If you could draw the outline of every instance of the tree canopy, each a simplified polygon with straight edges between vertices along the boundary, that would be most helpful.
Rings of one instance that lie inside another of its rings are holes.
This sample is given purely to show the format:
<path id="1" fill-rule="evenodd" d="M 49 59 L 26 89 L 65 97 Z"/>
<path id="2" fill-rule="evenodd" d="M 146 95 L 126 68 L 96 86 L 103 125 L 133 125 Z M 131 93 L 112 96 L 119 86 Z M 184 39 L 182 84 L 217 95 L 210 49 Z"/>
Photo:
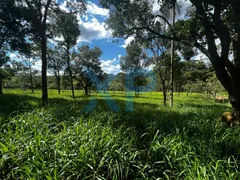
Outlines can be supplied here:
<path id="1" fill-rule="evenodd" d="M 147 40 L 153 37 L 162 38 L 170 40 L 175 40 L 185 46 L 187 50 L 194 48 L 196 48 L 208 57 L 214 68 L 217 77 L 228 93 L 231 100 L 231 103 L 236 112 L 240 112 L 240 81 L 238 77 L 240 76 L 240 0 L 230 0 L 226 1 L 220 0 L 190 0 L 192 6 L 188 12 L 187 10 L 187 19 L 178 22 L 173 26 L 169 23 L 168 19 L 164 18 L 161 7 L 161 2 L 158 0 L 159 10 L 156 12 L 153 11 L 153 4 L 147 0 L 122 0 L 118 1 L 112 0 L 102 0 L 101 2 L 104 7 L 111 8 L 111 12 L 107 22 L 109 29 L 112 29 L 114 36 L 121 37 L 128 37 L 132 35 L 139 36 Z M 158 32 L 153 28 L 158 20 L 166 22 L 169 27 L 169 32 L 166 33 L 162 27 Z M 217 46 L 218 44 L 220 47 L 221 51 L 219 54 Z M 193 55 L 190 50 L 186 55 Z M 216 41 L 220 40 L 220 46 Z M 171 3 L 171 0 L 165 1 Z M 231 60 L 231 54 L 233 58 Z"/>

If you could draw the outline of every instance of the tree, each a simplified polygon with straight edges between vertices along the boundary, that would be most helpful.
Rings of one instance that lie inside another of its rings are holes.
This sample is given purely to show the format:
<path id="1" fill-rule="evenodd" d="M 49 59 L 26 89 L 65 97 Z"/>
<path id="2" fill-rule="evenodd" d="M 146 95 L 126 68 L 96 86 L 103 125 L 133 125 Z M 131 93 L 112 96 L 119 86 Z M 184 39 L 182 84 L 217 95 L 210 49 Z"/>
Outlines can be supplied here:
<path id="1" fill-rule="evenodd" d="M 150 4 L 147 0 L 131 1 L 123 1 L 101 0 L 102 4 L 106 7 L 110 7 L 115 10 L 111 12 L 107 23 L 109 28 L 113 29 L 113 35 L 120 37 L 126 37 L 134 34 L 141 36 L 145 36 L 146 32 L 155 37 L 168 39 L 177 41 L 187 46 L 191 49 L 194 47 L 198 49 L 209 58 L 214 68 L 217 77 L 228 93 L 231 104 L 233 108 L 233 116 L 238 119 L 240 118 L 240 79 L 238 78 L 240 74 L 240 0 L 234 0 L 225 1 L 221 0 L 190 0 L 193 6 L 192 10 L 188 14 L 188 18 L 177 23 L 173 26 L 169 26 L 174 32 L 172 37 L 160 31 L 156 31 L 149 26 L 150 25 L 155 22 L 156 18 L 160 18 L 170 24 L 160 13 L 153 14 Z M 217 43 L 216 39 L 219 39 L 221 43 L 221 53 L 218 54 Z M 233 55 L 233 61 L 230 60 L 231 54 Z"/>
<path id="2" fill-rule="evenodd" d="M 212 71 L 211 70 L 208 74 L 208 78 L 207 79 L 204 88 L 205 86 L 205 91 L 211 95 L 212 95 L 212 96 L 215 100 L 217 96 L 217 93 L 224 92 L 224 89 L 218 80 L 214 72 Z"/>
<path id="3" fill-rule="evenodd" d="M 1 54 L 0 57 L 1 55 L 0 68 L 0 95 L 4 94 L 3 93 L 3 88 L 2 90 L 3 86 L 3 79 L 5 78 L 5 74 L 6 74 L 4 70 L 1 68 L 9 59 L 10 58 L 6 56 L 5 52 L 1 52 L 3 53 L 0 52 Z"/>
<path id="4" fill-rule="evenodd" d="M 20 58 L 21 58 L 21 63 L 20 67 L 18 67 L 18 70 L 21 71 L 22 76 L 27 77 L 27 82 L 30 82 L 30 86 L 32 93 L 34 93 L 34 89 L 33 76 L 36 74 L 38 74 L 38 71 L 33 69 L 32 67 L 35 63 L 37 59 L 35 59 L 36 57 L 34 55 L 33 50 L 30 50 L 29 53 L 21 54 L 17 56 Z M 16 65 L 18 66 L 20 65 Z"/>
<path id="5" fill-rule="evenodd" d="M 121 69 L 127 73 L 130 78 L 130 80 L 128 77 L 128 81 L 133 81 L 133 83 L 135 91 L 135 95 L 138 96 L 139 96 L 139 87 L 142 86 L 146 85 L 145 73 L 145 69 L 144 68 L 147 57 L 145 52 L 143 52 L 143 48 L 138 44 L 140 43 L 132 42 L 127 46 L 126 51 L 127 54 L 126 55 L 121 57 L 121 62 L 120 60 L 121 68 Z"/>
<path id="6" fill-rule="evenodd" d="M 25 37 L 29 32 L 29 26 L 26 24 L 22 24 L 23 18 L 21 10 L 21 9 L 16 6 L 15 0 L 2 0 L 0 3 L 0 69 L 9 59 L 9 57 L 7 57 L 7 53 L 10 49 L 15 50 L 20 50 L 24 52 L 27 52 L 29 47 L 26 41 Z M 2 83 L 3 79 L 5 76 L 4 74 L 0 74 L 0 96 L 2 93 Z"/>
<path id="7" fill-rule="evenodd" d="M 65 61 L 65 57 L 66 57 L 63 51 L 60 47 L 54 47 L 56 48 L 50 49 L 48 51 L 48 67 L 50 70 L 51 72 L 52 70 L 56 79 L 56 81 L 58 92 L 60 95 L 61 87 L 61 79 L 60 72 L 63 68 L 66 62 Z"/>
<path id="8" fill-rule="evenodd" d="M 239 50 L 240 42 L 240 37 L 238 36 L 240 33 L 240 11 L 240 2 L 236 0 L 224 1 L 204 1 L 204 3 L 200 1 L 192 0 L 192 3 L 196 10 L 194 11 L 192 10 L 189 14 L 191 18 L 186 21 L 182 21 L 178 23 L 178 29 L 180 26 L 184 27 L 182 31 L 179 31 L 179 35 L 183 35 L 187 28 L 190 31 L 182 37 L 196 46 L 198 49 L 208 57 L 212 64 L 216 73 L 216 75 L 219 80 L 228 93 L 229 94 L 229 98 L 233 108 L 233 116 L 239 120 L 240 114 L 240 89 L 239 85 L 240 65 L 240 48 Z M 221 51 L 222 52 L 218 53 L 218 45 L 217 38 L 221 42 L 220 47 Z M 233 55 L 233 60 L 230 59 L 231 54 Z"/>
<path id="9" fill-rule="evenodd" d="M 121 72 L 117 74 L 115 78 L 110 84 L 110 88 L 116 90 L 124 92 L 123 91 L 125 90 L 125 86 L 126 74 L 122 72 Z"/>
<path id="10" fill-rule="evenodd" d="M 61 83 L 62 87 L 64 90 L 68 90 L 71 89 L 70 76 L 69 78 L 68 74 L 64 73 L 61 79 Z"/>
<path id="11" fill-rule="evenodd" d="M 2 90 L 3 86 L 3 79 L 7 77 L 6 76 L 7 72 L 2 68 L 0 68 L 0 95 L 4 94 L 3 93 L 3 88 Z"/>
<path id="12" fill-rule="evenodd" d="M 168 83 L 170 82 L 170 71 L 171 65 L 168 56 L 168 54 L 166 54 L 167 49 L 159 39 L 153 39 L 152 41 L 148 41 L 144 42 L 144 46 L 151 51 L 152 55 L 152 57 L 148 59 L 147 66 L 152 65 L 154 65 L 154 72 L 156 72 L 161 81 L 163 96 L 163 103 L 165 107 L 167 104 L 166 99 L 167 101 L 167 92 L 169 85 Z"/>
<path id="13" fill-rule="evenodd" d="M 61 41 L 60 40 L 59 45 L 62 46 L 64 51 L 66 55 L 67 61 L 67 69 L 69 73 L 70 80 L 72 93 L 72 97 L 74 98 L 74 87 L 73 82 L 72 71 L 70 65 L 70 48 L 74 46 L 77 42 L 77 38 L 79 37 L 80 33 L 78 22 L 78 20 L 75 14 L 71 12 L 67 13 L 67 12 L 60 11 L 56 11 L 56 22 L 53 27 L 53 29 L 56 34 L 57 35 L 63 38 L 63 41 Z"/>
<path id="14" fill-rule="evenodd" d="M 22 21 L 23 21 L 23 17 L 22 12 L 20 8 L 16 6 L 16 1 L 14 0 L 2 0 L 0 3 L 0 29 L 1 27 L 0 36 L 0 65 L 5 63 L 3 63 L 3 62 L 5 58 L 5 53 L 3 53 L 9 50 L 9 45 L 12 50 L 25 50 L 29 47 L 27 43 L 25 38 L 26 36 L 29 32 L 29 27 L 27 24 L 23 24 Z"/>
<path id="15" fill-rule="evenodd" d="M 98 88 L 99 86 L 99 90 L 103 90 L 103 94 L 104 92 L 105 94 L 108 89 L 109 83 L 108 74 L 107 73 L 103 73 L 101 77 L 100 78 L 101 84 L 99 84 Z"/>
<path id="16" fill-rule="evenodd" d="M 204 92 L 206 89 L 206 84 L 207 80 L 210 76 L 209 75 L 210 69 L 203 61 L 199 60 L 188 60 L 190 61 L 185 61 L 181 62 L 181 71 L 182 77 L 181 77 L 185 91 L 187 91 L 187 97 L 189 93 L 190 92 Z"/>
<path id="17" fill-rule="evenodd" d="M 87 45 L 85 45 L 81 47 L 80 46 L 79 51 L 80 52 L 77 56 L 75 63 L 75 74 L 76 78 L 79 82 L 81 86 L 85 91 L 85 95 L 89 95 L 90 91 L 89 90 L 93 84 L 97 85 L 100 81 L 102 75 L 102 71 L 100 65 L 100 59 L 99 59 L 102 53 L 101 49 L 97 47 L 95 47 L 92 49 Z"/>
<path id="18" fill-rule="evenodd" d="M 177 4 L 177 0 L 173 0 L 169 1 L 167 0 L 163 0 L 163 6 L 161 7 L 161 11 L 164 13 L 169 20 L 171 14 L 172 21 L 171 24 L 173 27 L 175 23 L 176 13 L 176 5 L 178 10 L 179 10 L 179 4 Z M 170 72 L 171 70 L 170 77 L 170 83 L 171 81 L 170 90 L 170 107 L 174 106 L 173 105 L 173 98 L 174 86 L 173 88 L 174 80 L 174 71 L 173 67 L 174 55 L 175 43 L 173 39 L 171 41 L 171 65 Z M 173 35 L 172 36 L 173 38 Z"/>
<path id="19" fill-rule="evenodd" d="M 48 24 L 47 24 L 50 14 L 50 10 L 54 10 L 58 9 L 59 4 L 52 0 L 38 0 L 40 1 L 32 0 L 16 0 L 19 7 L 23 10 L 25 19 L 31 26 L 35 42 L 40 42 L 41 46 L 42 60 L 42 99 L 43 105 L 49 104 L 48 103 L 48 99 L 47 80 L 47 30 Z M 83 0 L 79 0 L 77 1 L 67 1 L 67 7 L 72 10 L 75 11 L 81 12 L 85 11 L 85 1 Z M 79 2 L 78 6 L 77 6 L 76 2 Z"/>

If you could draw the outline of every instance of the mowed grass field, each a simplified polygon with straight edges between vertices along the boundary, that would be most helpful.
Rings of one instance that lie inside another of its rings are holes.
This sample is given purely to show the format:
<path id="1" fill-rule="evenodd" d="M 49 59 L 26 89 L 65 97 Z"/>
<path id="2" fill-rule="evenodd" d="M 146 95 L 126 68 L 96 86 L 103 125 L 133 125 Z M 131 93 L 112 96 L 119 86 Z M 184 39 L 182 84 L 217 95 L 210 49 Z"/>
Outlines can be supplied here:
<path id="1" fill-rule="evenodd" d="M 124 180 L 139 179 L 217 179 L 240 179 L 240 127 L 229 127 L 220 121 L 221 114 L 226 111 L 231 111 L 229 104 L 217 103 L 210 99 L 206 99 L 200 94 L 193 94 L 187 98 L 184 93 L 179 97 L 175 96 L 174 108 L 164 107 L 161 93 L 144 93 L 137 97 L 132 94 L 118 92 L 107 94 L 93 94 L 89 97 L 85 97 L 82 91 L 76 91 L 76 98 L 72 100 L 70 91 L 65 91 L 59 96 L 55 90 L 49 90 L 49 104 L 46 109 L 41 107 L 41 91 L 37 91 L 32 95 L 30 91 L 12 90 L 5 90 L 4 95 L 0 97 L 0 179 L 37 179 L 41 180 L 90 179 Z"/>

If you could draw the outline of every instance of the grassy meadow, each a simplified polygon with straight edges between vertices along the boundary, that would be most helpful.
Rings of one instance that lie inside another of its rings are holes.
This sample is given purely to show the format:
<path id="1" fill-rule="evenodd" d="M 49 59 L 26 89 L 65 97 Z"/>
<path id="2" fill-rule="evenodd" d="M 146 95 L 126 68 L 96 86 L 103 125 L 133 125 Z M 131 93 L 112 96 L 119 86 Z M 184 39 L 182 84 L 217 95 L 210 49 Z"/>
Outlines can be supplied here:
<path id="1" fill-rule="evenodd" d="M 6 90 L 0 100 L 0 179 L 37 179 L 41 180 L 90 179 L 106 180 L 157 179 L 213 179 L 220 180 L 240 178 L 240 134 L 239 127 L 229 127 L 220 121 L 220 117 L 223 112 L 231 110 L 229 104 L 217 103 L 210 99 L 205 99 L 204 95 L 196 94 L 187 97 L 184 93 L 179 97 L 175 96 L 174 108 L 164 107 L 162 103 L 162 95 L 158 92 L 141 94 L 139 98 L 130 93 L 126 99 L 126 93 L 117 92 L 108 94 L 93 94 L 89 97 L 85 97 L 82 91 L 76 91 L 76 98 L 72 100 L 70 91 L 65 91 L 59 96 L 55 90 L 49 90 L 49 104 L 46 109 L 41 107 L 41 91 L 36 91 L 33 95 L 30 91 L 12 90 Z"/>

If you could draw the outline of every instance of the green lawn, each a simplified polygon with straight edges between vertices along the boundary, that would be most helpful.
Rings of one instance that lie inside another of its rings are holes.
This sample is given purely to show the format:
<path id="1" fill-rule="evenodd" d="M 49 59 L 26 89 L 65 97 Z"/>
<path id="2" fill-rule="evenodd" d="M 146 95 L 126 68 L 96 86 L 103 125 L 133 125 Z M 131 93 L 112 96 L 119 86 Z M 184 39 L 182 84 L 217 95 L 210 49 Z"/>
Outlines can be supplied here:
<path id="1" fill-rule="evenodd" d="M 205 99 L 204 95 L 193 94 L 189 97 L 182 93 L 180 97 L 175 96 L 175 108 L 163 107 L 161 93 L 144 93 L 137 97 L 130 93 L 127 98 L 125 93 L 118 92 L 100 95 L 93 94 L 89 97 L 85 97 L 82 91 L 76 91 L 76 99 L 72 100 L 70 91 L 66 91 L 59 95 L 53 90 L 49 90 L 49 105 L 46 109 L 41 107 L 41 92 L 37 91 L 32 95 L 30 91 L 12 90 L 5 90 L 4 95 L 0 97 L 0 178 L 5 179 L 49 179 L 74 179 L 158 179 L 223 179 L 238 179 L 240 175 L 240 134 L 239 127 L 228 127 L 220 121 L 221 114 L 226 111 L 230 111 L 230 105 L 217 103 L 210 99 Z"/>

